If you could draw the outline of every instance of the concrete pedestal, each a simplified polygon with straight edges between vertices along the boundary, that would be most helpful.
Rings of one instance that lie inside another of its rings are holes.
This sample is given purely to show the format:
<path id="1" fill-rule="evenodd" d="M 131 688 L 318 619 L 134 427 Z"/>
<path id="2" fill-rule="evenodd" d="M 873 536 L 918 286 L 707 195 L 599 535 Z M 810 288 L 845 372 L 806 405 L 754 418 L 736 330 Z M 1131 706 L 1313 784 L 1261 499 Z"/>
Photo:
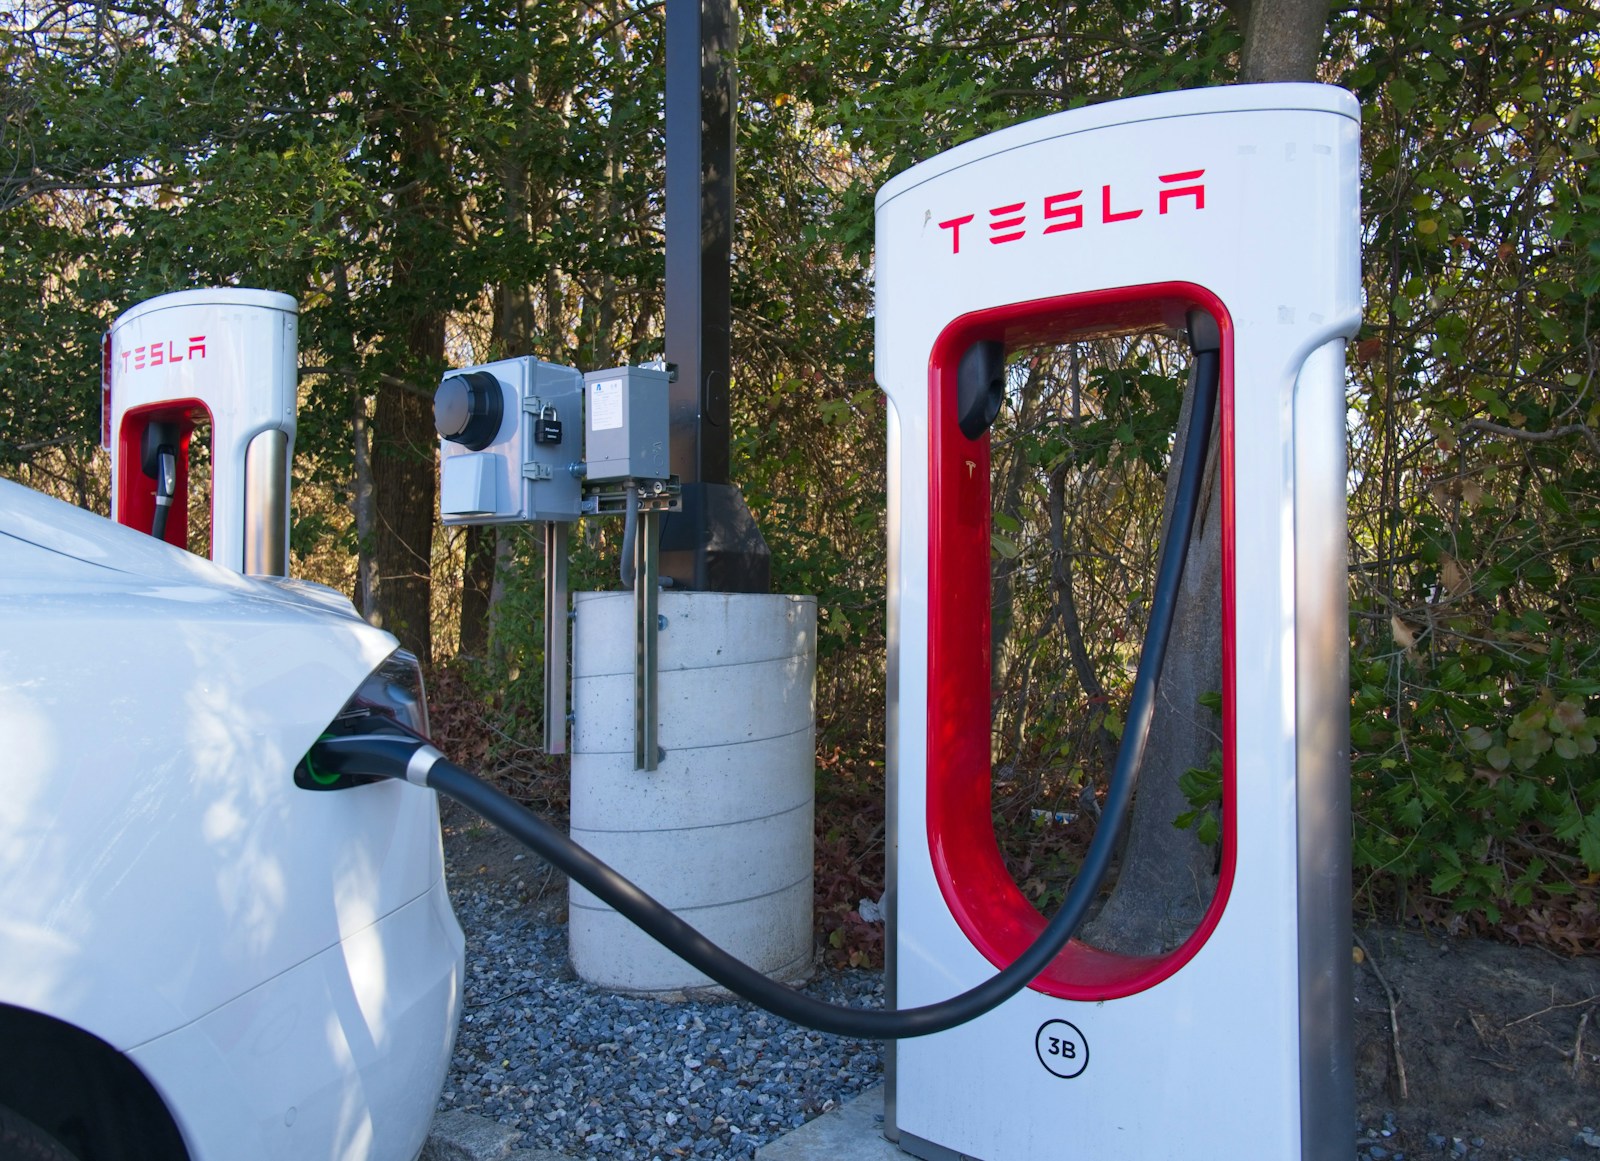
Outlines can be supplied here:
<path id="1" fill-rule="evenodd" d="M 811 971 L 816 605 L 813 596 L 662 592 L 658 675 L 659 741 L 666 754 L 655 772 L 633 769 L 633 598 L 631 593 L 576 593 L 573 643 L 572 836 L 735 956 L 778 980 L 803 980 Z M 591 984 L 619 992 L 666 995 L 709 986 L 711 982 L 575 884 L 569 894 L 569 950 L 576 973 Z"/>

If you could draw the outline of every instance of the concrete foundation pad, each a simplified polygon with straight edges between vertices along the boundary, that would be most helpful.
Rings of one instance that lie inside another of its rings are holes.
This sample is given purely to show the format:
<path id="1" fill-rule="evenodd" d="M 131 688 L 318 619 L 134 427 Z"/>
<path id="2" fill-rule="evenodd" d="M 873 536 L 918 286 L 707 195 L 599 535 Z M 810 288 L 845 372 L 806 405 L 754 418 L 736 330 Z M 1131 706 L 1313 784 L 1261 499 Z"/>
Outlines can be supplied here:
<path id="1" fill-rule="evenodd" d="M 883 1086 L 879 1085 L 757 1150 L 755 1155 L 756 1161 L 907 1161 L 907 1156 L 883 1137 Z"/>
<path id="2" fill-rule="evenodd" d="M 504 1161 L 512 1155 L 512 1149 L 524 1134 L 489 1119 L 457 1110 L 449 1110 L 436 1115 L 430 1136 L 418 1161 Z"/>
<path id="3" fill-rule="evenodd" d="M 430 1136 L 418 1161 L 574 1161 L 567 1155 L 543 1149 L 516 1147 L 523 1136 L 521 1132 L 484 1117 L 458 1110 L 448 1110 L 436 1116 Z"/>

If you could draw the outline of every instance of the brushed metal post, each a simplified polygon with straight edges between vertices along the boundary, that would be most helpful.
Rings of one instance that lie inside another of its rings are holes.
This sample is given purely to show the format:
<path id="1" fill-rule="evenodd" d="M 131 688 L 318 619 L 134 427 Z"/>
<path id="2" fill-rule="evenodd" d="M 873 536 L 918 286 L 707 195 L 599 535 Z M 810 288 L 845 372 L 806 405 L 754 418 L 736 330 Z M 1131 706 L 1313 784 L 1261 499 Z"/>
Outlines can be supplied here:
<path id="1" fill-rule="evenodd" d="M 901 428 L 894 402 L 885 396 L 887 418 L 886 497 L 887 598 L 886 683 L 885 888 L 884 893 L 885 921 L 884 968 L 885 1008 L 898 1009 L 898 944 L 899 934 L 898 889 L 900 874 L 900 791 L 903 778 L 914 778 L 918 775 L 902 771 L 899 737 L 901 712 L 900 659 L 904 602 L 901 598 L 902 572 L 901 543 Z M 884 1085 L 884 1138 L 898 1145 L 901 1136 L 898 1121 L 898 1041 L 890 1040 L 883 1047 Z"/>
<path id="2" fill-rule="evenodd" d="M 1294 394 L 1294 621 L 1301 1111 L 1303 1161 L 1334 1161 L 1348 1153 L 1348 1135 L 1356 1110 L 1352 988 L 1351 809 L 1349 752 L 1348 611 L 1344 348 L 1342 337 L 1315 350 L 1300 370 Z"/>
<path id="3" fill-rule="evenodd" d="M 289 444 L 287 432 L 269 428 L 252 438 L 246 450 L 241 572 L 247 575 L 287 577 L 288 573 L 288 506 Z"/>

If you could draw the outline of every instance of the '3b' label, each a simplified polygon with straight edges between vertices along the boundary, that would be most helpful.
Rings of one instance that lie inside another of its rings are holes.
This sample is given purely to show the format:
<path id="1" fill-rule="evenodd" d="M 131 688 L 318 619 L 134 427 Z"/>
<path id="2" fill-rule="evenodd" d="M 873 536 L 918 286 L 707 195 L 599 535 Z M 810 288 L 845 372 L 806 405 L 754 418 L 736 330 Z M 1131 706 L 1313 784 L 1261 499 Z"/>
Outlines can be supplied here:
<path id="1" fill-rule="evenodd" d="M 1086 1069 L 1089 1058 L 1089 1049 L 1083 1034 L 1075 1025 L 1063 1020 L 1051 1020 L 1040 1026 L 1036 1034 L 1035 1047 L 1038 1058 L 1045 1068 L 1055 1076 L 1065 1079 L 1076 1078 Z"/>

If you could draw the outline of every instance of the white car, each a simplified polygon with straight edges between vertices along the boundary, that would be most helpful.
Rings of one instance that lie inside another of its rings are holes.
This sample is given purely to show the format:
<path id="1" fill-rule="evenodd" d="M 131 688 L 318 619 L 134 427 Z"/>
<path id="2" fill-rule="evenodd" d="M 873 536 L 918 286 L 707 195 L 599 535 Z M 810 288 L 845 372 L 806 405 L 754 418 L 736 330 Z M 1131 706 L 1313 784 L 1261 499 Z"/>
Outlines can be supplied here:
<path id="1" fill-rule="evenodd" d="M 452 1049 L 461 996 L 463 941 L 446 893 L 435 795 L 387 781 L 324 794 L 307 789 L 306 750 L 340 715 L 380 713 L 426 731 L 420 673 L 391 636 L 362 622 L 339 594 L 304 583 L 248 578 L 10 482 L 0 481 L 0 1157 L 63 1161 L 321 1161 L 412 1161 L 423 1148 Z"/>

